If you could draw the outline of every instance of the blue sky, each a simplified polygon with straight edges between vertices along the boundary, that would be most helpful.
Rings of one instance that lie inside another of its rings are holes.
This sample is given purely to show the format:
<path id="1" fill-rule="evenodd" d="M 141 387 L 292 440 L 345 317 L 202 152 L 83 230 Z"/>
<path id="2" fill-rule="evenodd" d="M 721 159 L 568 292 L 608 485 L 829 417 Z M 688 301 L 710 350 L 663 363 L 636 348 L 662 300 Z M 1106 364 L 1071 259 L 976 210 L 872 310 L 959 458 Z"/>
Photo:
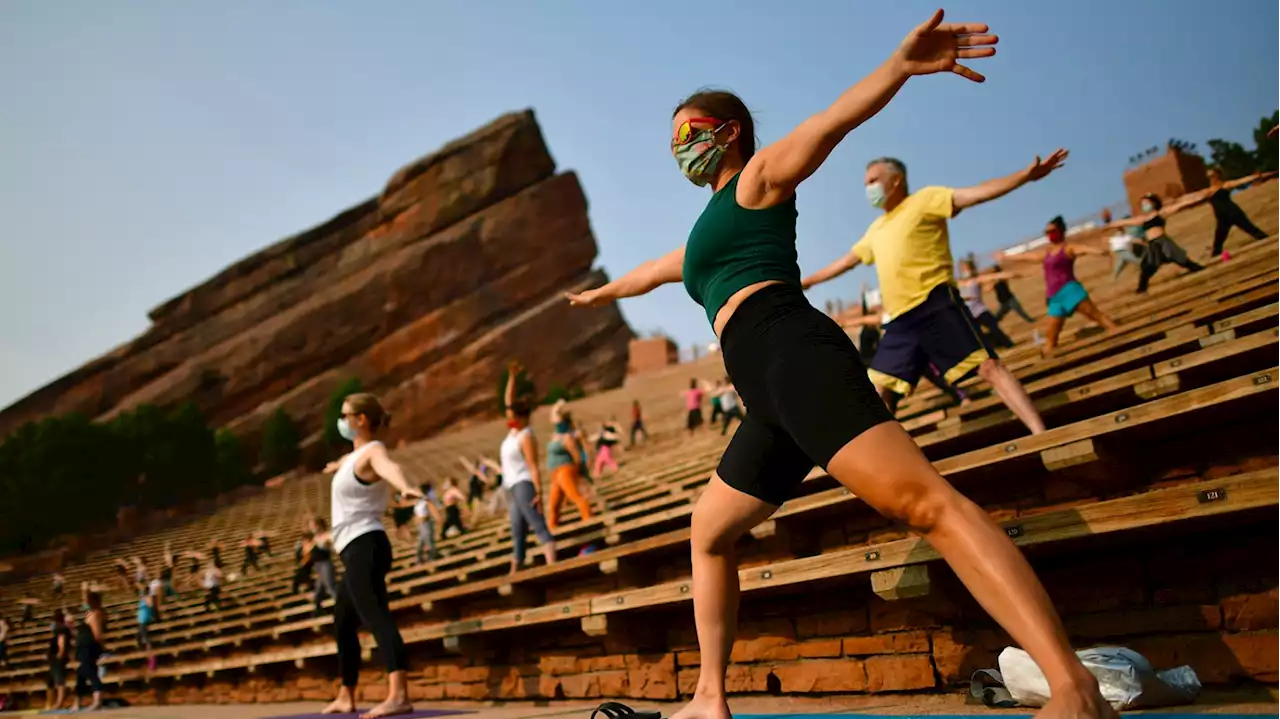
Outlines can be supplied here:
<path id="1" fill-rule="evenodd" d="M 889 54 L 910 27 L 926 18 L 935 5 L 919 2 L 590 2 L 586 0 L 373 2 L 92 0 L 7 0 L 0 7 L 0 406 L 144 331 L 147 310 L 255 249 L 314 224 L 375 193 L 396 168 L 508 110 L 534 107 L 559 168 L 580 173 L 605 268 L 614 276 L 681 243 L 709 195 L 682 179 L 668 151 L 670 113 L 681 97 L 706 84 L 732 88 L 755 110 L 760 139 L 767 144 L 831 101 Z M 1202 0 L 1042 3 L 1007 1 L 957 4 L 950 19 L 987 22 L 1002 37 L 997 58 L 981 62 L 985 86 L 948 76 L 913 79 L 887 110 L 853 133 L 799 193 L 799 257 L 808 272 L 841 254 L 874 217 L 862 194 L 862 166 L 869 157 L 892 154 L 908 163 L 912 184 L 966 185 L 1012 171 L 1060 145 L 1073 151 L 1067 168 L 1040 184 L 959 218 L 951 230 L 958 251 L 985 251 L 1025 238 L 1055 214 L 1080 216 L 1122 198 L 1121 172 L 1129 155 L 1174 136 L 1200 143 L 1218 136 L 1248 142 L 1251 127 L 1277 107 L 1277 4 L 1269 0 L 1240 0 L 1211 7 Z M 621 305 L 638 332 L 663 327 L 685 346 L 714 339 L 703 314 L 677 286 Z M 814 303 L 853 295 L 872 272 L 863 269 L 810 293 Z"/>

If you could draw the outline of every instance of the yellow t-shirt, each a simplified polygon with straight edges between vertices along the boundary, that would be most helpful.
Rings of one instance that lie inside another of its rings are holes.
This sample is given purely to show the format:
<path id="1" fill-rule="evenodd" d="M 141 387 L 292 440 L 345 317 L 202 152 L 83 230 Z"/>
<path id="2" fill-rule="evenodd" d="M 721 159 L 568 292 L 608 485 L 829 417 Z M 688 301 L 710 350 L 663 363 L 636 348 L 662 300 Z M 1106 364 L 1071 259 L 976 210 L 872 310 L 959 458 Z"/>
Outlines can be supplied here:
<path id="1" fill-rule="evenodd" d="M 936 286 L 953 281 L 953 261 L 949 246 L 948 219 L 954 215 L 953 189 L 941 187 L 925 187 L 911 194 L 899 205 L 872 222 L 863 236 L 851 249 L 863 263 L 876 265 L 883 308 L 891 317 L 897 317 L 922 303 Z"/>

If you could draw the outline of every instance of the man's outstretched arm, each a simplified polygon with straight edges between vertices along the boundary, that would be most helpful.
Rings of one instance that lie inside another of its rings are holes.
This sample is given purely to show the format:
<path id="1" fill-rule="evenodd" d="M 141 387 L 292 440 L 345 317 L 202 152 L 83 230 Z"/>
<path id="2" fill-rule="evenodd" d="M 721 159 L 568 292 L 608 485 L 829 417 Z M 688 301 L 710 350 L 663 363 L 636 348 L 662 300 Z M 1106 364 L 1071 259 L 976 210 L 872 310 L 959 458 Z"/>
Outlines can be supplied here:
<path id="1" fill-rule="evenodd" d="M 1024 185 L 1041 179 L 1062 166 L 1070 152 L 1059 148 L 1043 161 L 1038 155 L 1031 165 L 1010 175 L 986 181 L 972 187 L 955 189 L 953 193 L 953 215 L 960 213 L 963 209 L 987 202 L 1003 196 Z"/>

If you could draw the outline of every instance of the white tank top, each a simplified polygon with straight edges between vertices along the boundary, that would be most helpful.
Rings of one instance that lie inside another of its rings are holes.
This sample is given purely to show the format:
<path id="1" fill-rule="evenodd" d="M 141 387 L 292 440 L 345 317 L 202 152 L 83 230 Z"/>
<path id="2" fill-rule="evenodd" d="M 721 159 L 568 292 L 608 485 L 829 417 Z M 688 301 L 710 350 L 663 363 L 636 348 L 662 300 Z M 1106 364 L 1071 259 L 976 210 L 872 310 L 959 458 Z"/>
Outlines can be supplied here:
<path id="1" fill-rule="evenodd" d="M 503 476 L 502 483 L 504 488 L 511 488 L 522 482 L 532 481 L 532 474 L 521 445 L 521 438 L 527 434 L 531 434 L 531 430 L 528 426 L 518 431 L 512 429 L 502 443 L 500 449 L 500 462 Z"/>
<path id="2" fill-rule="evenodd" d="M 354 451 L 343 461 L 331 483 L 331 530 L 335 551 L 339 553 L 353 540 L 371 531 L 385 531 L 382 520 L 387 508 L 388 492 L 386 482 L 382 479 L 367 485 L 357 478 L 355 472 L 356 463 L 370 448 L 381 443 L 374 441 Z"/>

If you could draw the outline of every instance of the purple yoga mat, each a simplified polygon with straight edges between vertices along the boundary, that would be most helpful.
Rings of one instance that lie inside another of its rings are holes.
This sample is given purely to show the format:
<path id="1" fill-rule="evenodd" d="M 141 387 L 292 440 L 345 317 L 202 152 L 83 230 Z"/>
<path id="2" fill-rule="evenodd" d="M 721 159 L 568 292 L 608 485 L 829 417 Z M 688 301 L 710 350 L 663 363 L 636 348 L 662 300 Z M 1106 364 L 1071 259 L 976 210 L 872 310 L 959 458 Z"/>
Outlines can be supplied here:
<path id="1" fill-rule="evenodd" d="M 290 714 L 286 716 L 270 716 L 270 719 L 356 719 L 356 716 L 360 716 L 361 711 L 368 711 L 373 708 L 371 704 L 363 709 L 358 709 L 350 714 Z M 397 714 L 395 719 L 423 719 L 427 716 L 447 716 L 455 714 L 471 714 L 471 712 L 459 709 L 420 709 L 407 714 Z"/>

